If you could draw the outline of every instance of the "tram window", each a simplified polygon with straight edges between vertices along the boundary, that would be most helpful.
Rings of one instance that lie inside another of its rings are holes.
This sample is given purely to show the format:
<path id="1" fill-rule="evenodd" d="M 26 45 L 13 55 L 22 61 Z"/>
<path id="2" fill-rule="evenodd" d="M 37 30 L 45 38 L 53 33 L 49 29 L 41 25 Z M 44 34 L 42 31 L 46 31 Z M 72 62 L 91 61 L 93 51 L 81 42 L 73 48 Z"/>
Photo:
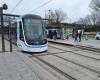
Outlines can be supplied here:
<path id="1" fill-rule="evenodd" d="M 11 23 L 11 27 L 10 28 L 13 41 L 14 40 L 18 39 L 17 38 L 16 35 L 17 37 L 16 32 L 16 28 L 17 24 L 18 23 L 15 22 Z"/>
<path id="2" fill-rule="evenodd" d="M 23 33 L 22 24 L 20 20 L 19 24 L 20 28 L 20 38 L 23 42 L 24 40 Z"/>

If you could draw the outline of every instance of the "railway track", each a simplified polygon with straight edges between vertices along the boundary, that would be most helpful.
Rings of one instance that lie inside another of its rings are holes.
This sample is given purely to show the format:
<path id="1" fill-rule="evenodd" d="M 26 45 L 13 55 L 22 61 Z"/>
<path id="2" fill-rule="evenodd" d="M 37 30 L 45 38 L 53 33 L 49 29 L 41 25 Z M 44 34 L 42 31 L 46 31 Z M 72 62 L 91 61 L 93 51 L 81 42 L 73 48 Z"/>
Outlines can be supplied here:
<path id="1" fill-rule="evenodd" d="M 77 80 L 77 79 L 67 73 L 63 71 L 51 64 L 37 56 L 35 55 L 31 55 L 33 56 L 29 58 L 33 59 L 31 58 L 34 57 L 40 61 L 48 66 L 60 74 L 64 76 L 70 80 Z"/>
<path id="2" fill-rule="evenodd" d="M 76 62 L 62 57 L 57 55 L 53 55 L 64 60 L 72 63 L 79 66 L 89 70 L 96 73 L 100 74 L 100 71 L 99 71 L 95 69 L 93 69 L 89 67 L 83 65 Z"/>
<path id="3" fill-rule="evenodd" d="M 39 56 L 52 55 L 59 58 L 71 63 L 72 63 L 79 66 L 89 70 L 90 71 L 100 74 L 100 71 L 97 70 L 83 65 L 72 60 L 67 59 L 57 55 L 57 54 L 61 54 L 59 53 L 54 53 L 46 52 L 49 54 L 38 55 L 32 56 L 35 57 L 41 61 L 41 60 L 44 61 L 40 58 L 39 57 Z M 45 65 L 47 63 L 48 64 L 50 64 L 45 61 Z"/>
<path id="4" fill-rule="evenodd" d="M 68 62 L 72 63 L 79 66 L 89 70 L 90 71 L 100 74 L 100 71 L 97 70 L 89 67 L 87 66 L 85 66 L 72 60 L 71 60 L 64 58 L 63 57 L 59 56 L 57 54 L 65 53 L 65 52 L 71 52 L 72 53 L 72 51 L 66 51 L 66 50 L 63 51 L 58 53 L 50 53 L 50 52 L 48 52 L 46 54 L 34 55 L 34 57 L 35 57 L 41 61 L 42 60 L 42 62 L 46 63 L 46 64 L 50 64 L 43 60 L 41 58 L 39 58 L 39 56 L 52 55 L 59 58 L 62 59 Z M 85 55 L 77 54 L 88 58 L 91 58 L 97 60 L 99 59 L 93 58 L 94 57 L 84 56 Z M 52 47 L 58 49 L 60 48 Z M 62 49 L 60 49 L 61 51 Z M 50 46 L 51 47 L 51 46 Z M 76 53 L 75 53 L 76 54 Z M 100 61 L 100 60 L 99 61 Z"/>
<path id="5" fill-rule="evenodd" d="M 51 68 L 56 71 L 70 80 L 78 80 L 69 74 L 63 71 L 57 67 L 51 64 L 47 61 L 42 59 L 41 57 L 40 59 L 40 55 L 38 56 L 39 55 L 35 55 L 33 54 L 30 58 L 36 57 L 35 58 L 37 59 Z M 99 75 L 100 75 L 100 71 L 96 70 L 91 68 L 78 63 L 70 60 L 68 59 L 66 59 L 60 56 L 56 55 L 56 53 L 54 53 L 53 56 L 57 57 L 66 61 L 74 64 L 78 66 L 86 69 L 90 71 L 98 74 Z M 46 52 L 49 54 L 52 54 L 48 52 Z"/>
<path id="6" fill-rule="evenodd" d="M 100 71 L 97 70 L 83 65 L 76 62 L 72 60 L 67 59 L 57 55 L 58 54 L 60 53 L 54 53 L 46 52 L 49 54 L 43 54 L 46 55 L 51 55 L 55 56 L 64 60 L 72 63 L 79 66 L 87 69 L 93 72 L 100 74 Z M 74 51 L 69 51 L 61 49 L 60 50 L 66 51 L 63 53 L 68 52 L 69 52 L 82 56 L 93 59 L 100 61 L 100 59 L 98 59 L 91 57 L 83 55 L 76 53 L 72 52 Z M 52 47 L 53 48 L 59 49 L 60 48 Z M 41 56 L 43 55 L 38 55 Z M 51 47 L 51 46 L 50 45 L 50 47 Z"/>
<path id="7" fill-rule="evenodd" d="M 67 73 L 63 71 L 57 67 L 53 65 L 39 57 L 39 56 L 52 55 L 59 58 L 71 63 L 72 63 L 78 66 L 86 69 L 92 72 L 96 73 L 100 75 L 100 71 L 97 70 L 89 67 L 87 66 L 85 66 L 76 62 L 62 57 L 57 55 L 58 54 L 62 53 L 69 52 L 82 56 L 93 59 L 100 61 L 100 59 L 98 59 L 88 56 L 76 53 L 72 51 L 70 51 L 64 50 L 53 46 L 49 46 L 56 49 L 62 50 L 62 52 L 57 53 L 53 53 L 47 52 L 47 54 L 39 55 L 33 55 L 31 56 L 33 57 L 27 56 L 31 58 L 34 57 L 40 61 L 48 66 L 57 72 L 64 76 L 70 80 L 78 80 L 76 78 Z"/>
<path id="8" fill-rule="evenodd" d="M 71 51 L 66 50 L 59 48 L 52 46 L 50 46 L 50 47 L 61 50 L 64 52 L 70 52 L 74 54 L 75 54 L 86 57 L 92 59 L 99 61 L 100 61 L 100 59 L 99 59 L 92 57 L 85 55 L 81 54 Z M 100 55 L 100 54 L 97 53 L 96 55 Z M 91 54 L 93 54 L 92 52 Z"/>

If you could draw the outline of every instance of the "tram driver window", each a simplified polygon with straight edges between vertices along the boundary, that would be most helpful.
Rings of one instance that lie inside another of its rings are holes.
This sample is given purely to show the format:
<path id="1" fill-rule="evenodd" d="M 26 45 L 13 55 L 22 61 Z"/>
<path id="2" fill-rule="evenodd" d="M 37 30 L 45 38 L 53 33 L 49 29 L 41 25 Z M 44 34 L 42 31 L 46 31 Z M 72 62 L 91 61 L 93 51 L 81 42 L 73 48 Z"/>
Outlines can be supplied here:
<path id="1" fill-rule="evenodd" d="M 20 38 L 23 42 L 24 40 L 23 33 L 22 24 L 20 20 L 19 24 L 20 28 Z"/>

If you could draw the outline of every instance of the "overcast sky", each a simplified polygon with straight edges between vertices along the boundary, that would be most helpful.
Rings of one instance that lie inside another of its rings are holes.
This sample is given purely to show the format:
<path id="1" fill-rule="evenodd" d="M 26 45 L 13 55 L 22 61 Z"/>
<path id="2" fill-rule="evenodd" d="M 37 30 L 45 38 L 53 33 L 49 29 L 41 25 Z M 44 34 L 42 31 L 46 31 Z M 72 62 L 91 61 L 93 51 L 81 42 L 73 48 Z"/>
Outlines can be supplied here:
<path id="1" fill-rule="evenodd" d="M 69 18 L 68 21 L 69 21 L 73 22 L 78 20 L 80 17 L 84 17 L 88 14 L 90 13 L 89 8 L 89 4 L 91 0 L 51 0 L 51 2 L 44 6 L 30 13 L 32 13 L 42 16 L 40 17 L 44 17 L 45 16 L 45 12 L 48 13 L 48 10 L 53 9 L 51 10 L 60 9 L 67 14 Z M 21 2 L 16 8 L 13 12 L 12 14 L 17 14 L 21 15 L 26 14 L 35 9 L 46 2 L 50 0 L 22 0 Z M 0 6 L 5 3 L 8 5 L 8 10 L 3 12 L 7 13 L 11 13 L 12 10 L 19 1 L 20 0 L 0 0 Z"/>

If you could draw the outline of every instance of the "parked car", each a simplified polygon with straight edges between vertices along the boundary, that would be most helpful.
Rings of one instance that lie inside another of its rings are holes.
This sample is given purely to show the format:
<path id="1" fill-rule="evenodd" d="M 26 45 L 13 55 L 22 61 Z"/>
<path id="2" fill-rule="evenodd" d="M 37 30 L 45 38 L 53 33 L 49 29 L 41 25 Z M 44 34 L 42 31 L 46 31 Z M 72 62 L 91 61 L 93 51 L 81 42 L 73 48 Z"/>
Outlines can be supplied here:
<path id="1" fill-rule="evenodd" d="M 100 40 L 100 32 L 98 32 L 95 37 L 96 40 Z"/>

